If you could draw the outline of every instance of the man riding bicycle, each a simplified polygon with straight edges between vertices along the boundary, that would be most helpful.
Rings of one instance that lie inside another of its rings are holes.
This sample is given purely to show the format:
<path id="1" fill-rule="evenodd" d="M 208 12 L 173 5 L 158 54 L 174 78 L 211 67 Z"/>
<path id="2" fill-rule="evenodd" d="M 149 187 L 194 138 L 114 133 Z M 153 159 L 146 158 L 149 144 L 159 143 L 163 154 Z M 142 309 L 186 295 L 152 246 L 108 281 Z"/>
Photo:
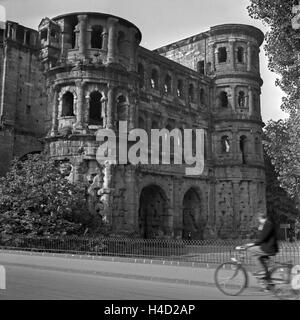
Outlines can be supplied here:
<path id="1" fill-rule="evenodd" d="M 264 279 L 269 281 L 270 275 L 268 269 L 267 261 L 270 256 L 275 256 L 279 251 L 278 243 L 277 238 L 277 234 L 275 224 L 269 216 L 262 212 L 258 213 L 259 228 L 260 232 L 258 240 L 255 243 L 247 244 L 248 250 L 251 258 L 255 258 L 256 265 L 257 267 L 257 272 L 253 273 L 254 277 L 260 274 L 258 270 L 262 267 L 265 273 Z"/>

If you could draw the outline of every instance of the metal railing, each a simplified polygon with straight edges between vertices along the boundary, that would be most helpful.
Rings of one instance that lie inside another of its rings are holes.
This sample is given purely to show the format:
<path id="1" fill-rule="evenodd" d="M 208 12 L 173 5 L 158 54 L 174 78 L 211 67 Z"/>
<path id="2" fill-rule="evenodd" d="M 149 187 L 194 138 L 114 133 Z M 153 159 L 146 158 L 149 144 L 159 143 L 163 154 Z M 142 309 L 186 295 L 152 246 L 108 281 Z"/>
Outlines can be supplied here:
<path id="1" fill-rule="evenodd" d="M 227 261 L 236 254 L 235 247 L 250 242 L 254 240 L 174 240 L 152 239 L 112 238 L 67 237 L 53 238 L 55 237 L 17 237 L 19 238 L 0 239 L 0 249 L 42 252 L 63 253 L 102 256 L 121 257 L 141 259 L 162 260 L 185 262 L 203 263 L 218 264 Z M 280 242 L 280 251 L 275 260 L 280 261 L 291 261 L 300 265 L 300 242 Z M 246 261 L 249 257 L 246 254 Z"/>

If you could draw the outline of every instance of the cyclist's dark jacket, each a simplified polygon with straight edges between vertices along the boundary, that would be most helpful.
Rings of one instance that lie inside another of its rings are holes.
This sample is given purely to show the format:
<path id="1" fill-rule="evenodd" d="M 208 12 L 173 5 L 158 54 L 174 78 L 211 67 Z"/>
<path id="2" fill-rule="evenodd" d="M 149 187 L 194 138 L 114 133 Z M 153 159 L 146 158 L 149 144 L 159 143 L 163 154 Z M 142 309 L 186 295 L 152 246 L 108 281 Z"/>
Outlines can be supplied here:
<path id="1" fill-rule="evenodd" d="M 277 239 L 276 230 L 275 225 L 269 220 L 267 220 L 264 225 L 259 236 L 259 239 L 254 244 L 260 246 L 261 249 L 268 254 L 275 254 L 279 251 Z"/>

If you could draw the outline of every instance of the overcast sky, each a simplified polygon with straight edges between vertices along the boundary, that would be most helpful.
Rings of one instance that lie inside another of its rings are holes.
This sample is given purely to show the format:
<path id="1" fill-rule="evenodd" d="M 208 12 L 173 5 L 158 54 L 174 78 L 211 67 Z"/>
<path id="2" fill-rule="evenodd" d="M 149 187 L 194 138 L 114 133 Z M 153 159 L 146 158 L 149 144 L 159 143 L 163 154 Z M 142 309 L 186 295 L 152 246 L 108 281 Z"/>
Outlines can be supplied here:
<path id="1" fill-rule="evenodd" d="M 0 4 L 5 6 L 7 19 L 12 20 L 31 28 L 36 29 L 42 18 L 47 17 L 51 18 L 61 14 L 79 11 L 91 11 L 109 13 L 119 16 L 132 22 L 139 28 L 142 33 L 143 37 L 141 45 L 151 50 L 156 48 L 208 30 L 212 26 L 225 23 L 238 23 L 249 24 L 258 27 L 265 33 L 266 27 L 259 22 L 249 17 L 246 8 L 250 1 L 246 0 L 137 0 L 0 0 Z M 266 122 L 270 119 L 277 120 L 281 118 L 286 118 L 288 115 L 281 111 L 280 107 L 283 94 L 279 87 L 275 87 L 276 74 L 270 72 L 267 68 L 267 60 L 263 48 L 260 55 L 261 65 L 261 76 L 264 81 L 261 98 L 262 106 L 262 119 Z"/>

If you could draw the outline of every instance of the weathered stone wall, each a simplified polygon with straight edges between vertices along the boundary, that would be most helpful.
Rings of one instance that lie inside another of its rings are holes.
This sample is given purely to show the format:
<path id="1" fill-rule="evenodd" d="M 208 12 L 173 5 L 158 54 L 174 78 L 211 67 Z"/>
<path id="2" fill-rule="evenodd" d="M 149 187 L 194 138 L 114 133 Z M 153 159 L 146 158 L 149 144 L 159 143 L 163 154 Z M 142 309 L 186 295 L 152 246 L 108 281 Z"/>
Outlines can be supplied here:
<path id="1" fill-rule="evenodd" d="M 1 117 L 0 122 L 2 137 L 10 137 L 4 142 L 5 146 L 1 147 L 1 157 L 0 159 L 2 170 L 0 174 L 4 174 L 7 169 L 8 162 L 15 157 L 21 157 L 25 154 L 42 150 L 43 146 L 39 138 L 44 138 L 50 118 L 47 107 L 46 82 L 39 61 L 39 53 L 37 43 L 37 32 L 9 21 L 7 25 L 5 36 L 2 38 L 0 59 L 1 65 L 1 86 L 0 113 Z"/>

